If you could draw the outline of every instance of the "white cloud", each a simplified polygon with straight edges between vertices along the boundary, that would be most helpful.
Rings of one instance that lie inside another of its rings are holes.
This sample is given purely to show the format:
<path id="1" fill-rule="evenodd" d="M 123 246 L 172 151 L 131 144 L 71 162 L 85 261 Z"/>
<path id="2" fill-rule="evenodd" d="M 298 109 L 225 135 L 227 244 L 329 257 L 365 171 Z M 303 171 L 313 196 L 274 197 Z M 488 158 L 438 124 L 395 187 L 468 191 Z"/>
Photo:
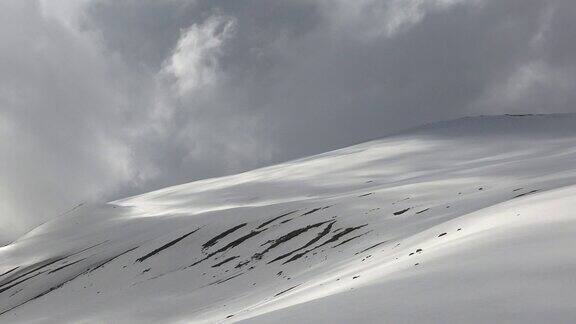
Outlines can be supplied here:
<path id="1" fill-rule="evenodd" d="M 445 10 L 449 10 L 452 6 L 463 3 L 473 6 L 477 6 L 482 4 L 482 0 L 390 0 L 386 1 L 374 0 L 359 0 L 353 1 L 341 0 L 339 1 L 324 1 L 325 11 L 328 15 L 334 29 L 338 32 L 352 33 L 356 34 L 358 38 L 368 41 L 381 37 L 390 38 L 394 37 L 406 30 L 417 25 L 427 14 Z"/>
<path id="2" fill-rule="evenodd" d="M 218 59 L 222 52 L 222 48 L 227 40 L 233 35 L 235 22 L 234 19 L 220 15 L 213 15 L 202 23 L 194 24 L 183 32 L 170 59 L 166 61 L 163 71 L 164 74 L 174 77 L 179 94 L 185 94 L 193 90 L 214 86 L 220 75 Z"/>

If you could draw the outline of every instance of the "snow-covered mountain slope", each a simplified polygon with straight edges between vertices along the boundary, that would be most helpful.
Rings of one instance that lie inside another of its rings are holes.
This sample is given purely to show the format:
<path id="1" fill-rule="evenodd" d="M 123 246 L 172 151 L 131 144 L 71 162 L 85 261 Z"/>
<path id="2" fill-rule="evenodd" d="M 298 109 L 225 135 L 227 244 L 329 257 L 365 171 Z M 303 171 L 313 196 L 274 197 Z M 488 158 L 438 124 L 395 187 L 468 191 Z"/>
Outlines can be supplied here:
<path id="1" fill-rule="evenodd" d="M 214 323 L 229 322 L 262 323 L 285 323 L 536 322 L 573 322 L 576 318 L 576 261 L 572 249 L 576 244 L 576 115 L 550 115 L 546 116 L 509 116 L 468 118 L 424 126 L 378 140 L 312 157 L 231 176 L 189 183 L 97 206 L 78 206 L 59 218 L 39 227 L 10 245 L 0 248 L 0 322 L 69 323 L 144 323 L 149 322 Z"/>

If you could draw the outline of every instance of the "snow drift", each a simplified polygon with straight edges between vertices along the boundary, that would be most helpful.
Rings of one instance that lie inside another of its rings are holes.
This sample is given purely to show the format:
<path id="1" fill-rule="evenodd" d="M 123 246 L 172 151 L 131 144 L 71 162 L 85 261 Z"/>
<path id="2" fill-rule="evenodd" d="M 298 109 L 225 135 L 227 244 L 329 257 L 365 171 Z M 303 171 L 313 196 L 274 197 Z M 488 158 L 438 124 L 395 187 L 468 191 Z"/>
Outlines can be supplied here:
<path id="1" fill-rule="evenodd" d="M 576 262 L 572 249 L 576 244 L 576 115 L 474 117 L 427 125 L 378 140 L 303 159 L 235 175 L 176 186 L 98 206 L 78 206 L 62 216 L 39 227 L 0 250 L 0 322 L 62 323 L 67 322 L 127 323 L 159 322 L 204 323 L 244 322 L 249 323 L 289 323 L 532 322 L 569 322 L 576 318 Z"/>

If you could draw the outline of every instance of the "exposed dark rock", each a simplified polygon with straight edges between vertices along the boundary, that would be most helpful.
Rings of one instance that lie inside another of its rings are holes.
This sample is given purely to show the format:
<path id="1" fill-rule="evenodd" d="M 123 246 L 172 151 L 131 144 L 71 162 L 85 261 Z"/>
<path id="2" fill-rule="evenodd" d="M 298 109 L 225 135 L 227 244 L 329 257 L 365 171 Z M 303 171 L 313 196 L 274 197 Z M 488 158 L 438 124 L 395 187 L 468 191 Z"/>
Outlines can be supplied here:
<path id="1" fill-rule="evenodd" d="M 85 260 L 87 258 L 83 258 L 83 259 L 78 260 L 59 267 L 48 272 L 50 274 L 51 274 L 58 271 L 73 265 Z"/>
<path id="2" fill-rule="evenodd" d="M 289 291 L 298 287 L 299 286 L 301 285 L 297 285 L 292 287 L 291 287 L 280 292 L 274 295 L 274 297 L 280 296 L 281 295 Z"/>
<path id="3" fill-rule="evenodd" d="M 332 247 L 333 248 L 335 248 L 342 245 L 347 243 L 353 240 L 363 236 L 371 232 L 372 231 L 368 231 L 368 232 L 363 233 L 352 237 L 347 239 Z"/>
<path id="4" fill-rule="evenodd" d="M 285 264 L 294 261 L 319 248 L 333 242 L 337 241 L 343 236 L 347 235 L 347 234 L 364 227 L 368 225 L 369 224 L 363 224 L 363 225 L 352 227 L 347 228 L 335 234 L 329 239 L 321 244 L 313 248 L 297 254 L 293 256 L 289 259 L 282 264 Z"/>
<path id="5" fill-rule="evenodd" d="M 410 208 L 408 208 L 398 211 L 394 212 L 393 214 L 397 216 L 398 215 L 404 214 L 406 212 L 410 210 Z"/>
<path id="6" fill-rule="evenodd" d="M 372 245 L 360 251 L 355 253 L 355 255 L 365 252 L 369 250 L 377 247 L 388 242 L 389 242 L 389 240 L 385 240 L 385 241 L 380 242 Z"/>
<path id="7" fill-rule="evenodd" d="M 207 285 L 209 286 L 213 285 L 217 285 L 228 281 L 233 279 L 239 276 L 245 274 L 243 272 L 239 273 L 229 277 L 215 281 Z"/>
<path id="8" fill-rule="evenodd" d="M 312 224 L 305 227 L 294 230 L 274 240 L 273 241 L 270 246 L 263 251 L 259 253 L 255 253 L 252 257 L 252 259 L 260 260 L 264 255 L 274 248 L 312 229 L 320 226 L 328 222 L 324 221 L 318 223 Z M 331 222 L 334 223 L 335 221 Z"/>
<path id="9" fill-rule="evenodd" d="M 242 223 L 227 230 L 217 235 L 202 245 L 202 249 L 204 250 L 212 246 L 218 242 L 221 239 L 241 228 L 247 225 L 247 223 Z"/>
<path id="10" fill-rule="evenodd" d="M 192 267 L 206 260 L 219 253 L 221 253 L 233 248 L 241 244 L 252 237 L 257 235 L 265 231 L 267 229 L 264 229 L 260 230 L 254 230 L 247 234 L 229 243 L 223 247 L 207 255 L 203 258 L 197 261 L 186 267 L 187 268 Z"/>
<path id="11" fill-rule="evenodd" d="M 307 212 L 303 213 L 300 217 L 312 214 L 322 209 L 322 207 L 318 207 L 320 208 L 315 208 Z"/>
<path id="12" fill-rule="evenodd" d="M 227 258 L 226 259 L 212 266 L 212 268 L 215 268 L 227 263 L 237 258 L 239 258 L 239 256 L 235 256 Z"/>
<path id="13" fill-rule="evenodd" d="M 136 246 L 112 257 L 106 260 L 95 267 L 91 268 L 88 272 L 92 272 L 102 267 L 120 257 L 138 248 L 138 246 Z M 128 267 L 124 265 L 123 268 L 124 268 Z"/>
<path id="14" fill-rule="evenodd" d="M 171 241 L 165 244 L 145 255 L 137 259 L 136 258 L 136 262 L 142 262 L 151 257 L 168 248 L 172 246 L 199 230 L 199 228 L 198 228 L 193 231 L 186 234 L 177 238 L 177 239 Z"/>
<path id="15" fill-rule="evenodd" d="M 2 277 L 20 268 L 21 267 L 17 266 L 13 268 L 8 270 L 5 272 L 1 274 L 0 273 L 0 277 Z"/>
<path id="16" fill-rule="evenodd" d="M 296 252 L 306 248 L 310 246 L 318 241 L 323 237 L 329 233 L 332 227 L 335 223 L 335 221 L 332 221 L 319 233 L 312 239 L 302 246 L 296 249 L 279 256 L 272 260 L 267 263 L 272 263 L 279 260 L 283 259 L 291 255 Z M 323 224 L 327 222 L 321 222 L 323 223 L 317 223 L 319 224 Z"/>
<path id="17" fill-rule="evenodd" d="M 536 189 L 538 190 L 532 190 L 528 192 L 517 195 L 512 198 L 513 199 L 528 195 L 535 193 L 541 190 Z"/>
<path id="18" fill-rule="evenodd" d="M 257 229 L 261 228 L 279 219 L 292 214 L 298 211 L 296 210 L 295 210 L 283 214 L 273 218 L 263 223 L 257 227 Z"/>

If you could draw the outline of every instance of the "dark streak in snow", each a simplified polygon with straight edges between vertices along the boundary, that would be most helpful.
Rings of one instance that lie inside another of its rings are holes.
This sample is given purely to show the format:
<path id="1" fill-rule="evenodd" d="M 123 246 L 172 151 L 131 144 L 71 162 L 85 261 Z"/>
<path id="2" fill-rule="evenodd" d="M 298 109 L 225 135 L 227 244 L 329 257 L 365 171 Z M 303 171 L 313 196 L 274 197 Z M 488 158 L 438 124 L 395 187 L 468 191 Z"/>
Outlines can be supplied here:
<path id="1" fill-rule="evenodd" d="M 310 252 L 312 251 L 328 244 L 336 241 L 347 234 L 356 230 L 364 227 L 368 225 L 369 224 L 364 224 L 359 226 L 353 227 L 349 227 L 336 234 L 334 234 L 331 238 L 319 245 L 313 248 L 297 254 L 293 256 L 289 259 L 282 264 L 285 264 L 294 261 L 304 256 Z"/>
<path id="2" fill-rule="evenodd" d="M 156 249 L 136 260 L 136 262 L 142 262 L 147 259 L 172 246 L 185 238 L 199 230 L 199 228 L 198 228 L 193 231 L 181 236 L 176 239 L 169 242 Z"/>
<path id="3" fill-rule="evenodd" d="M 88 247 L 73 253 L 67 256 L 68 257 L 76 255 L 86 251 L 95 247 L 99 246 L 108 242 L 110 240 L 105 240 L 107 241 L 104 241 L 94 245 Z"/>
<path id="4" fill-rule="evenodd" d="M 88 270 L 78 274 L 51 288 L 19 304 L 12 307 L 1 312 L 0 311 L 0 316 L 23 305 L 29 302 L 37 299 L 52 292 L 53 291 L 58 289 L 82 275 L 87 274 Z"/>
<path id="5" fill-rule="evenodd" d="M 7 283 L 5 284 L 11 284 L 7 286 L 5 285 L 0 289 L 0 293 L 1 293 L 12 288 L 16 286 L 41 274 L 46 272 L 47 271 L 42 271 L 31 276 L 23 279 L 19 281 L 14 280 Z M 14 282 L 15 281 L 17 282 Z"/>
<path id="6" fill-rule="evenodd" d="M 220 284 L 226 282 L 239 276 L 245 273 L 242 272 L 237 274 L 224 279 L 221 279 L 213 282 L 209 284 L 208 285 L 208 286 Z"/>
<path id="7" fill-rule="evenodd" d="M 354 254 L 356 255 L 362 253 L 379 246 L 383 244 L 388 242 L 390 240 L 385 240 L 387 241 L 383 241 L 370 246 Z"/>
<path id="8" fill-rule="evenodd" d="M 226 251 L 237 246 L 252 237 L 261 233 L 265 231 L 267 229 L 263 229 L 258 231 L 254 230 L 247 234 L 229 243 L 225 246 L 207 255 L 203 258 L 197 261 L 186 267 L 187 268 L 194 266 L 208 259 L 216 254 Z"/>
<path id="9" fill-rule="evenodd" d="M 532 194 L 537 192 L 541 190 L 534 190 L 521 194 L 518 195 L 513 197 L 512 199 L 518 198 L 524 196 Z"/>
<path id="10" fill-rule="evenodd" d="M 320 207 L 319 208 L 315 208 L 307 212 L 306 212 L 300 216 L 300 217 L 312 214 L 312 213 L 316 213 L 315 212 L 320 210 L 324 208 Z"/>
<path id="11" fill-rule="evenodd" d="M 235 267 L 236 269 L 237 267 L 237 269 L 242 267 L 246 265 L 250 262 L 249 260 L 244 260 L 246 261 L 239 262 Z"/>
<path id="12" fill-rule="evenodd" d="M 121 256 L 133 251 L 139 247 L 137 246 L 118 254 L 106 260 L 95 267 L 91 268 L 88 272 L 92 272 L 100 268 L 118 258 Z"/>
<path id="13" fill-rule="evenodd" d="M 22 270 L 20 270 L 25 272 L 23 273 L 16 272 L 14 278 L 10 277 L 3 281 L 0 285 L 0 293 L 1 293 L 21 283 L 34 277 L 47 271 L 42 271 L 35 274 L 29 277 L 23 279 L 19 281 L 18 280 L 26 276 L 60 261 L 68 257 L 66 256 L 62 257 L 59 257 L 45 260 L 32 265 Z M 27 269 L 32 268 L 31 271 Z"/>
<path id="14" fill-rule="evenodd" d="M 9 270 L 8 270 L 5 272 L 1 274 L 0 273 L 0 277 L 4 276 L 18 269 L 20 267 L 18 266 L 17 266 L 13 268 Z"/>
<path id="15" fill-rule="evenodd" d="M 78 260 L 74 262 L 70 263 L 67 264 L 52 270 L 47 273 L 51 274 L 55 272 L 68 267 L 85 260 L 87 259 L 85 258 Z"/>
<path id="16" fill-rule="evenodd" d="M 203 250 L 208 248 L 212 246 L 218 242 L 221 239 L 241 228 L 247 225 L 247 223 L 242 223 L 225 231 L 218 235 L 214 237 L 202 245 Z"/>
<path id="17" fill-rule="evenodd" d="M 234 257 L 230 257 L 212 266 L 212 268 L 215 268 L 220 266 L 233 260 L 237 258 L 239 258 L 239 256 L 232 256 Z"/>
<path id="18" fill-rule="evenodd" d="M 293 210 L 295 211 L 288 212 L 273 218 L 263 223 L 257 227 L 257 229 L 261 228 L 281 218 L 292 214 L 298 211 L 299 210 Z"/>
<path id="19" fill-rule="evenodd" d="M 406 208 L 406 209 L 394 212 L 393 214 L 397 216 L 398 215 L 400 215 L 408 211 L 409 209 L 410 211 L 410 208 Z"/>
<path id="20" fill-rule="evenodd" d="M 78 251 L 63 257 L 58 257 L 45 260 L 24 268 L 19 271 L 8 277 L 4 280 L 0 282 L 0 287 L 7 286 L 5 285 L 12 284 L 8 287 L 0 288 L 0 293 L 17 285 L 40 274 L 44 273 L 48 270 L 42 271 L 22 280 L 15 282 L 17 280 L 60 261 L 70 257 L 81 253 L 98 246 L 108 242 L 107 240 L 91 246 L 90 246 Z M 17 267 L 3 274 L 4 275 L 9 274 L 20 267 Z"/>
<path id="21" fill-rule="evenodd" d="M 326 223 L 326 221 L 312 224 L 305 227 L 294 230 L 272 241 L 271 245 L 263 251 L 259 253 L 255 253 L 252 257 L 252 259 L 260 259 L 268 252 L 272 249 L 310 230 L 311 229 L 318 227 Z M 332 224 L 336 221 L 334 221 L 330 224 Z"/>
<path id="22" fill-rule="evenodd" d="M 333 248 L 335 248 L 342 245 L 347 243 L 353 240 L 363 236 L 373 231 L 369 231 L 364 233 L 363 233 L 347 239 L 332 247 Z"/>
<path id="23" fill-rule="evenodd" d="M 297 286 L 293 286 L 278 293 L 273 296 L 275 297 L 279 296 L 283 294 L 300 286 L 301 285 L 295 285 Z"/>
<path id="24" fill-rule="evenodd" d="M 291 255 L 296 252 L 301 250 L 313 244 L 329 233 L 331 229 L 335 222 L 336 221 L 332 221 L 315 237 L 304 245 L 297 249 L 293 250 L 278 257 L 268 262 L 268 264 L 285 258 Z M 323 222 L 319 224 L 322 224 L 327 222 Z"/>

